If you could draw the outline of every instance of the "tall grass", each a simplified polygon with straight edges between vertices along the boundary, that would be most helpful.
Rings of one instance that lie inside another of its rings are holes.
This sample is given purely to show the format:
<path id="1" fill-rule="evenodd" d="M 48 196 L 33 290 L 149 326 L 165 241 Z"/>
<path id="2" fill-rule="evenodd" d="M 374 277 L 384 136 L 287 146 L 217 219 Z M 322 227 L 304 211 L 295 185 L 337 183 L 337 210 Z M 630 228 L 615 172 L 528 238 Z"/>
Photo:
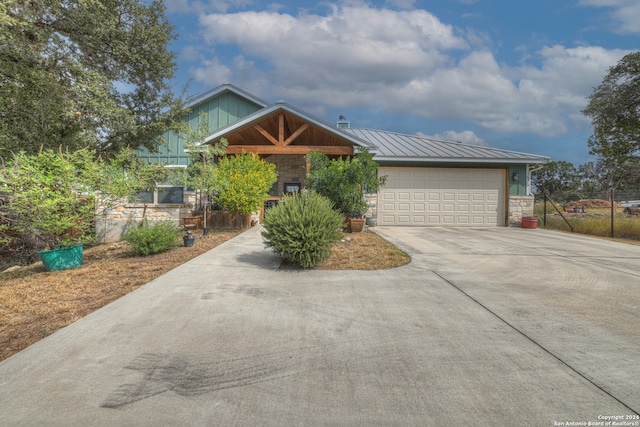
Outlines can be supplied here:
<path id="1" fill-rule="evenodd" d="M 611 213 L 610 208 L 586 208 L 584 213 L 562 213 L 565 217 L 574 228 L 574 232 L 582 234 L 604 237 L 609 237 L 611 234 Z M 616 208 L 614 215 L 614 237 L 633 240 L 640 240 L 640 216 L 629 215 L 622 212 L 622 208 Z M 535 216 L 539 217 L 539 227 L 566 231 L 570 231 L 569 227 L 559 214 L 555 210 L 551 205 L 547 205 L 547 212 L 546 225 L 543 225 L 543 204 L 536 204 L 534 212 Z"/>

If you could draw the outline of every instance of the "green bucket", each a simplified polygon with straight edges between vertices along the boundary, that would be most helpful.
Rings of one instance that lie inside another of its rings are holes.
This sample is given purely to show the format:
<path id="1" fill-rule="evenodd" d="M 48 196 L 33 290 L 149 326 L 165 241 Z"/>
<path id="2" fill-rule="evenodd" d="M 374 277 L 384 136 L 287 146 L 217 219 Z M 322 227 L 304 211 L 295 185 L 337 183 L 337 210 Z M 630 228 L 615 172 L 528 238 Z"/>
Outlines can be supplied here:
<path id="1" fill-rule="evenodd" d="M 47 271 L 61 270 L 74 268 L 83 265 L 83 247 L 82 243 L 77 245 L 46 251 L 39 251 L 37 252 Z"/>

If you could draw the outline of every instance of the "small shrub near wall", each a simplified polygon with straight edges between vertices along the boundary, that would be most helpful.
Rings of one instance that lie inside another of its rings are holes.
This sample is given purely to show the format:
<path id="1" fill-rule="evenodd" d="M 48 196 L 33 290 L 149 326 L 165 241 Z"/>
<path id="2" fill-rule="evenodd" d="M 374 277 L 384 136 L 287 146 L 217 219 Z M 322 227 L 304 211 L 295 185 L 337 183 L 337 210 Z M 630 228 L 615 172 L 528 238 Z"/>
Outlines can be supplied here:
<path id="1" fill-rule="evenodd" d="M 343 235 L 341 228 L 345 217 L 334 209 L 332 203 L 327 198 L 315 193 L 292 194 L 284 197 L 283 202 L 267 211 L 263 224 L 264 229 L 262 233 L 266 246 L 272 248 L 277 255 L 286 260 L 291 261 L 305 268 L 313 267 L 327 259 L 331 253 L 331 248 Z"/>
<path id="2" fill-rule="evenodd" d="M 134 225 L 124 234 L 123 239 L 131 244 L 131 249 L 134 254 L 146 256 L 166 251 L 171 248 L 181 246 L 180 237 L 182 230 L 169 222 L 160 222 L 150 226 L 146 220 L 140 227 Z"/>

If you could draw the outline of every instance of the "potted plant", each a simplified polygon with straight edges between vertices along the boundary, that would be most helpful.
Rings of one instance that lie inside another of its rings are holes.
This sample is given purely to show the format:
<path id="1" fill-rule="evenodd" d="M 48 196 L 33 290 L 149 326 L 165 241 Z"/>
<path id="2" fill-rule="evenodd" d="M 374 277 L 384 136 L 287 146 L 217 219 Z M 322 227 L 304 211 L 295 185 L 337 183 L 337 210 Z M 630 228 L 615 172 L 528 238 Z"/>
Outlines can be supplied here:
<path id="1" fill-rule="evenodd" d="M 191 247 L 194 245 L 195 241 L 195 236 L 192 235 L 192 231 L 191 230 L 187 230 L 185 236 L 183 236 L 183 243 L 185 247 Z"/>
<path id="2" fill-rule="evenodd" d="M 311 165 L 307 179 L 307 187 L 329 198 L 333 203 L 335 208 L 344 214 L 349 225 L 349 230 L 353 232 L 362 231 L 365 223 L 364 215 L 368 210 L 368 205 L 366 201 L 366 195 L 376 193 L 381 186 L 386 183 L 386 176 L 378 177 L 378 164 L 373 160 L 373 156 L 368 150 L 363 148 L 359 152 L 357 156 L 331 160 L 324 154 L 317 152 L 308 153 L 307 159 Z"/>
<path id="3" fill-rule="evenodd" d="M 362 232 L 364 228 L 365 222 L 364 216 L 368 209 L 368 206 L 365 200 L 365 195 L 359 186 L 353 186 L 353 192 L 345 201 L 344 208 L 345 212 L 348 212 L 348 230 L 351 232 Z"/>
<path id="4" fill-rule="evenodd" d="M 8 195 L 9 203 L 4 207 L 19 219 L 13 226 L 17 232 L 36 236 L 41 250 L 37 252 L 47 270 L 58 270 L 76 267 L 82 264 L 83 245 L 95 240 L 95 220 L 98 209 L 109 209 L 114 203 L 137 192 L 155 182 L 162 172 L 159 166 L 138 164 L 127 151 L 108 162 L 95 157 L 95 153 L 88 149 L 71 152 L 46 150 L 34 155 L 16 154 L 12 162 L 3 165 L 0 175 L 0 184 Z M 129 170 L 126 175 L 122 170 Z"/>

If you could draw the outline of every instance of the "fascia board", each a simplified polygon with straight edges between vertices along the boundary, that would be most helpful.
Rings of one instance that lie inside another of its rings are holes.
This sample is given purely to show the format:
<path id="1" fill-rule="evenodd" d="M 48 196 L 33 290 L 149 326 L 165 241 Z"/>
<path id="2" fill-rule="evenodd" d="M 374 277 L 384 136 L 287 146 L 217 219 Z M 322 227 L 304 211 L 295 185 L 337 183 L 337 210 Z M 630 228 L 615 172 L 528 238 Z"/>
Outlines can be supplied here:
<path id="1" fill-rule="evenodd" d="M 491 164 L 543 164 L 549 162 L 549 158 L 532 159 L 534 158 L 524 159 L 484 158 L 480 159 L 476 158 L 451 158 L 415 157 L 375 156 L 373 160 L 377 162 L 398 163 L 398 164 L 409 163 L 448 163 Z"/>

